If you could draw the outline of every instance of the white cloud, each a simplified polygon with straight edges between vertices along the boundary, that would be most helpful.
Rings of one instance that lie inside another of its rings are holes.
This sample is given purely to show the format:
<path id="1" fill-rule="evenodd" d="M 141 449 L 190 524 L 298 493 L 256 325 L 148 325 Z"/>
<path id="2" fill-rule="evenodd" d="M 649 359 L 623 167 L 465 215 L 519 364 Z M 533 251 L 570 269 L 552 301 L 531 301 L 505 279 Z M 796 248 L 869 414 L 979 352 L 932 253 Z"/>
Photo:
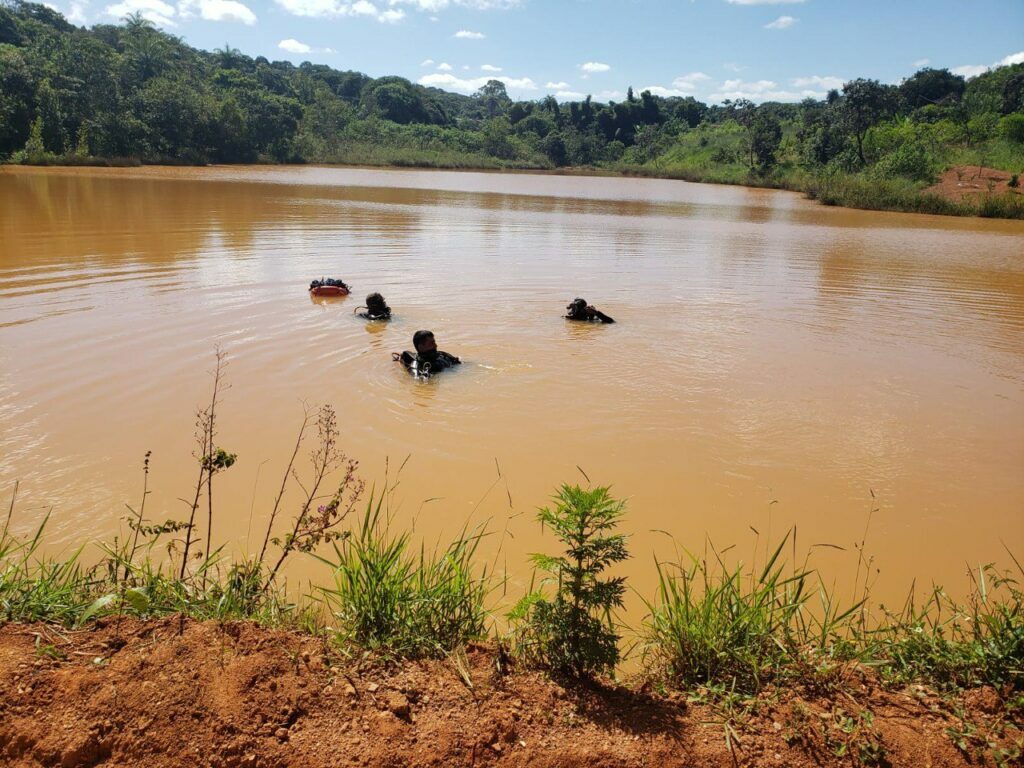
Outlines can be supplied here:
<path id="1" fill-rule="evenodd" d="M 610 65 L 599 62 L 590 61 L 579 65 L 580 69 L 587 73 L 601 73 L 609 71 L 611 69 Z"/>
<path id="2" fill-rule="evenodd" d="M 597 101 L 621 101 L 623 97 L 622 91 L 612 90 L 603 90 L 594 95 Z"/>
<path id="3" fill-rule="evenodd" d="M 913 66 L 916 68 L 925 67 L 930 63 L 930 58 L 922 58 L 913 62 Z"/>
<path id="4" fill-rule="evenodd" d="M 535 91 L 538 86 L 531 78 L 513 78 L 504 76 L 494 77 L 462 78 L 455 75 L 434 73 L 422 76 L 418 81 L 420 85 L 435 87 L 467 94 L 474 93 L 492 79 L 498 80 L 505 84 L 508 89 L 520 91 Z"/>
<path id="5" fill-rule="evenodd" d="M 296 16 L 311 17 L 345 15 L 349 6 L 332 0 L 275 0 L 278 4 L 288 12 Z"/>
<path id="6" fill-rule="evenodd" d="M 437 70 L 442 71 L 450 71 L 454 68 L 448 62 L 442 62 L 437 65 Z"/>
<path id="7" fill-rule="evenodd" d="M 831 76 L 818 76 L 814 76 L 795 78 L 791 81 L 792 85 L 798 88 L 806 88 L 815 87 L 828 90 L 835 89 L 841 89 L 846 81 L 842 78 Z"/>
<path id="8" fill-rule="evenodd" d="M 405 17 L 405 12 L 400 9 L 394 9 L 382 10 L 368 0 L 358 0 L 354 3 L 341 0 L 276 0 L 277 4 L 293 15 L 304 17 L 329 17 L 358 16 L 373 18 L 382 23 L 396 23 Z"/>
<path id="9" fill-rule="evenodd" d="M 748 6 L 757 5 L 772 5 L 793 4 L 797 4 L 805 2 L 805 0 L 727 0 L 727 2 L 731 4 Z"/>
<path id="10" fill-rule="evenodd" d="M 554 94 L 556 99 L 559 101 L 579 101 L 585 99 L 585 94 L 576 91 L 566 90 L 557 90 Z"/>
<path id="11" fill-rule="evenodd" d="M 730 62 L 723 64 L 723 68 L 734 73 L 738 73 L 748 68 L 739 64 Z"/>
<path id="12" fill-rule="evenodd" d="M 277 47 L 282 50 L 295 54 L 323 53 L 332 54 L 338 52 L 334 49 L 329 47 L 321 48 L 315 48 L 293 38 L 280 40 Z"/>
<path id="13" fill-rule="evenodd" d="M 483 71 L 490 72 L 501 72 L 503 68 L 488 64 L 484 64 L 479 68 Z"/>
<path id="14" fill-rule="evenodd" d="M 463 29 L 456 32 L 453 36 L 458 39 L 468 39 L 477 40 L 484 39 L 486 36 L 482 33 Z"/>
<path id="15" fill-rule="evenodd" d="M 570 88 L 570 84 L 564 81 L 552 82 L 554 81 L 550 81 L 545 84 L 544 88 L 555 90 L 565 90 Z"/>
<path id="16" fill-rule="evenodd" d="M 520 0 L 389 0 L 389 4 L 393 6 L 402 5 L 408 5 L 420 11 L 430 13 L 436 13 L 452 6 L 468 8 L 481 11 L 512 8 L 520 4 Z"/>
<path id="17" fill-rule="evenodd" d="M 799 20 L 794 17 L 785 15 L 779 17 L 775 20 L 765 25 L 765 29 L 774 30 L 784 30 L 790 28 Z"/>
<path id="18" fill-rule="evenodd" d="M 1017 64 L 1024 63 L 1024 51 L 1020 51 L 1006 56 L 1000 60 L 990 65 L 962 65 L 951 69 L 952 73 L 968 78 L 975 77 L 995 68 Z"/>
<path id="19" fill-rule="evenodd" d="M 699 84 L 710 79 L 708 75 L 702 72 L 693 72 L 678 77 L 673 80 L 672 85 L 673 89 L 681 92 L 681 95 L 690 95 L 695 92 L 700 87 Z"/>
<path id="20" fill-rule="evenodd" d="M 428 59 L 423 60 L 420 65 L 421 67 L 425 67 L 433 65 L 435 63 L 433 59 L 428 58 Z"/>
<path id="21" fill-rule="evenodd" d="M 78 25 L 85 25 L 88 21 L 86 11 L 89 5 L 88 0 L 71 0 L 70 8 L 66 16 L 69 22 Z"/>
<path id="22" fill-rule="evenodd" d="M 118 3 L 108 6 L 103 10 L 106 15 L 119 19 L 134 13 L 139 13 L 146 19 L 160 26 L 176 26 L 173 18 L 175 14 L 175 8 L 162 0 L 122 0 Z"/>
<path id="23" fill-rule="evenodd" d="M 234 21 L 243 23 L 247 25 L 254 25 L 257 21 L 257 17 L 249 7 L 237 0 L 181 0 L 178 4 L 178 11 L 180 16 L 187 19 L 197 14 L 203 19 L 209 21 Z"/>
<path id="24" fill-rule="evenodd" d="M 311 52 L 312 48 L 308 45 L 297 40 L 291 38 L 282 40 L 278 44 L 278 48 L 291 53 L 302 54 L 306 54 Z"/>
<path id="25" fill-rule="evenodd" d="M 663 97 L 682 97 L 689 94 L 681 90 L 672 88 L 668 88 L 661 86 L 651 85 L 640 89 L 639 92 L 648 91 L 653 95 Z"/>
<path id="26" fill-rule="evenodd" d="M 986 65 L 962 65 L 951 69 L 952 73 L 968 78 L 980 75 L 988 71 L 989 67 Z"/>
<path id="27" fill-rule="evenodd" d="M 823 91 L 806 88 L 795 91 L 782 88 L 776 82 L 768 80 L 746 81 L 736 79 L 725 81 L 715 93 L 709 95 L 710 100 L 718 102 L 726 100 L 748 99 L 757 103 L 768 101 L 793 102 L 808 98 L 822 99 L 827 94 Z"/>

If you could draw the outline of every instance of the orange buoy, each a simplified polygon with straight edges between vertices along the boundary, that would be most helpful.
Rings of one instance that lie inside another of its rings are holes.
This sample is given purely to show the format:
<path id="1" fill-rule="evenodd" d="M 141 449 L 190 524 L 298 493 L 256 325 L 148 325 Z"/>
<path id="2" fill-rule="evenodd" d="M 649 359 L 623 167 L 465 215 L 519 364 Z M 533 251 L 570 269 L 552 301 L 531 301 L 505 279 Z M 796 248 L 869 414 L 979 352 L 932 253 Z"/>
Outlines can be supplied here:
<path id="1" fill-rule="evenodd" d="M 321 285 L 310 288 L 310 293 L 315 296 L 344 296 L 349 294 L 349 289 L 341 286 L 327 285 Z"/>
<path id="2" fill-rule="evenodd" d="M 309 290 L 311 295 L 316 296 L 344 296 L 349 294 L 350 290 L 349 286 L 341 279 L 325 278 L 318 280 L 314 280 L 310 283 Z"/>

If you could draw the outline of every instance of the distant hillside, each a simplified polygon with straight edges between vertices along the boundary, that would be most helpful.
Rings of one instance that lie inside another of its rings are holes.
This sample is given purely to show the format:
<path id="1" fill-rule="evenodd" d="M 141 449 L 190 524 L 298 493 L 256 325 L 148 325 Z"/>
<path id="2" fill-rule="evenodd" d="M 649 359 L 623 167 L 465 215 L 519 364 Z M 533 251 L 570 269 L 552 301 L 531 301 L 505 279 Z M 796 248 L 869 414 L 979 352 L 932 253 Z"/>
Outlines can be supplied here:
<path id="1" fill-rule="evenodd" d="M 852 80 L 820 102 L 811 98 L 799 104 L 732 102 L 709 106 L 692 98 L 663 98 L 644 92 L 620 102 L 511 101 L 502 82 L 493 79 L 471 97 L 421 86 L 399 77 L 373 78 L 358 72 L 250 57 L 230 47 L 205 53 L 134 15 L 121 24 L 78 28 L 45 5 L 0 1 L 0 160 L 35 163 L 89 163 L 112 162 L 187 163 L 322 162 L 464 168 L 526 168 L 591 167 L 607 171 L 800 189 L 831 203 L 947 213 L 1022 216 L 1017 175 L 1024 171 L 1024 64 L 999 68 L 968 80 L 944 70 L 923 69 L 896 87 L 865 79 Z M 924 192 L 950 166 L 986 165 L 1010 173 L 1007 192 L 962 203 Z"/>

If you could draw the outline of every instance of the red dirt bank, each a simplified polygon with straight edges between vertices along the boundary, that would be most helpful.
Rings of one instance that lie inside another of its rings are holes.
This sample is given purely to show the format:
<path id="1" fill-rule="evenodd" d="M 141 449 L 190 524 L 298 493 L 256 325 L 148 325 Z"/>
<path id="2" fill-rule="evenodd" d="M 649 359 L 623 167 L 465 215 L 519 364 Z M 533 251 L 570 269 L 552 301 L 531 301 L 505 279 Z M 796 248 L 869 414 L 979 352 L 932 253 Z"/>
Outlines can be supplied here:
<path id="1" fill-rule="evenodd" d="M 1024 187 L 1010 188 L 1009 183 L 1012 175 L 1008 172 L 986 167 L 972 166 L 955 166 L 944 172 L 937 183 L 925 189 L 924 192 L 937 194 L 955 202 L 960 202 L 992 194 L 1022 194 Z"/>
<path id="2" fill-rule="evenodd" d="M 986 764 L 987 757 L 975 754 L 970 762 L 945 733 L 946 727 L 962 725 L 939 698 L 922 690 L 886 692 L 861 675 L 853 678 L 847 692 L 829 699 L 792 690 L 760 702 L 755 714 L 735 726 L 740 740 L 732 752 L 725 741 L 721 715 L 711 708 L 627 688 L 564 687 L 535 672 L 500 670 L 494 650 L 472 647 L 462 661 L 383 664 L 379 661 L 342 659 L 323 640 L 243 623 L 197 623 L 173 618 L 144 622 L 128 620 L 61 635 L 42 625 L 0 626 L 0 765 L 22 768 L 45 766 L 532 766 L 781 766 L 794 767 L 857 765 L 872 754 L 884 755 L 878 765 L 948 767 Z M 1001 719 L 998 693 L 985 689 L 960 702 L 989 727 Z M 864 710 L 873 712 L 873 726 L 846 731 Z M 1019 722 L 999 742 L 1007 747 L 1020 737 Z"/>

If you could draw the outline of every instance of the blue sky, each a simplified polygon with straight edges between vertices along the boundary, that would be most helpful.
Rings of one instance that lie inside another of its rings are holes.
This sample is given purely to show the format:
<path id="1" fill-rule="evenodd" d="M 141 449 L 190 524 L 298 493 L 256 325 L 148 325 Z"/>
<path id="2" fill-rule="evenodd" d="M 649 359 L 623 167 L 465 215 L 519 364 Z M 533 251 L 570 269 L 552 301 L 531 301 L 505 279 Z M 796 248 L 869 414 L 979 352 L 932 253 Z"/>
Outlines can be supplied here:
<path id="1" fill-rule="evenodd" d="M 252 56 L 321 63 L 378 76 L 394 74 L 425 84 L 470 94 L 491 76 L 503 80 L 513 98 L 535 99 L 552 92 L 564 100 L 591 94 L 599 101 L 622 98 L 628 86 L 668 95 L 691 95 L 711 103 L 727 98 L 794 101 L 809 95 L 819 97 L 845 79 L 862 76 L 896 83 L 922 66 L 948 67 L 970 76 L 997 64 L 1024 61 L 1024 0 L 630 0 L 48 0 L 77 24 L 108 23 L 136 10 L 196 47 L 210 49 L 228 44 Z"/>

